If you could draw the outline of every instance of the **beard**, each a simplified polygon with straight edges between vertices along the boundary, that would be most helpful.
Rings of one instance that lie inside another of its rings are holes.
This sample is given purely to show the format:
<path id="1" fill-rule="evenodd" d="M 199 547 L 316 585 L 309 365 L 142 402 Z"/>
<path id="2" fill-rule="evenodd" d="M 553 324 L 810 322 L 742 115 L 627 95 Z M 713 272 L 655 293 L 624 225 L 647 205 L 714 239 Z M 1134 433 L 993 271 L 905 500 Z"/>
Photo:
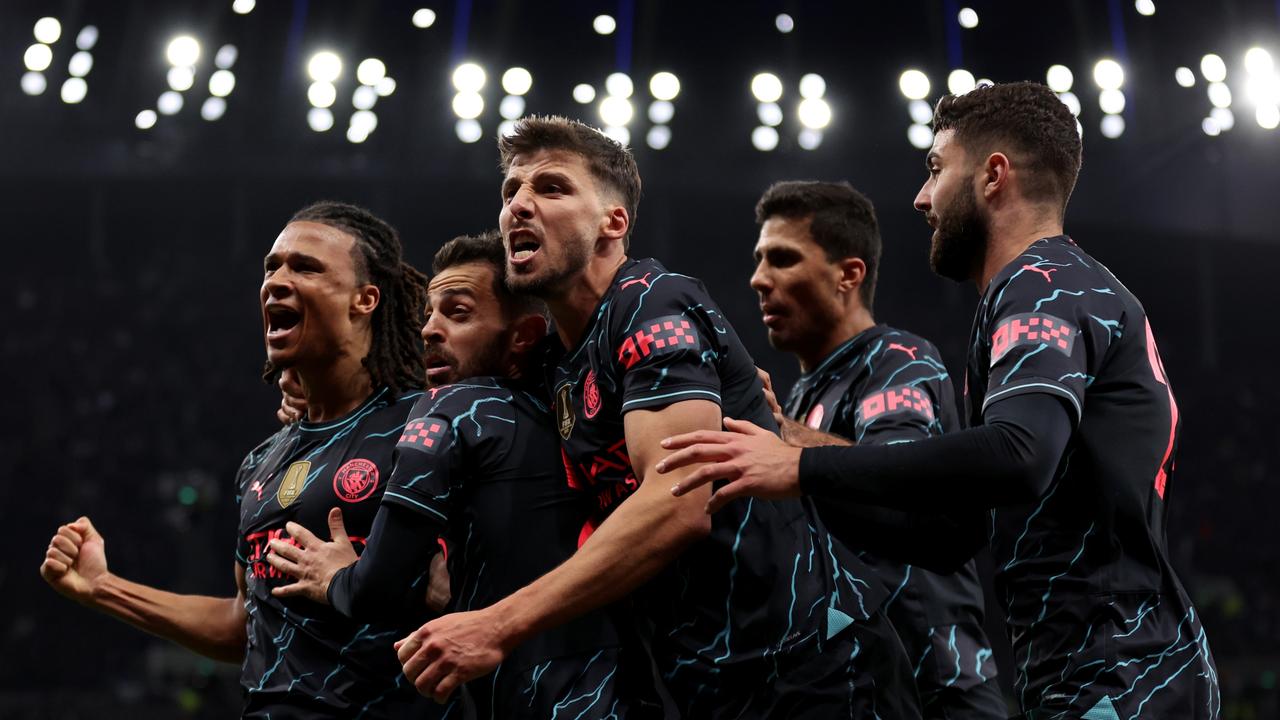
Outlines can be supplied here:
<path id="1" fill-rule="evenodd" d="M 570 279 L 584 270 L 588 264 L 594 239 L 582 236 L 574 235 L 567 238 L 562 246 L 558 257 L 548 259 L 546 266 L 539 271 L 521 274 L 515 271 L 508 264 L 506 284 L 510 292 L 544 299 L 563 294 Z M 545 245 L 540 252 L 550 254 L 550 250 Z"/>
<path id="2" fill-rule="evenodd" d="M 973 279 L 980 268 L 986 253 L 989 241 L 989 230 L 987 220 L 978 210 L 974 191 L 961 192 L 951 204 L 937 213 L 938 223 L 930 248 L 930 266 L 935 274 L 959 282 Z"/>
<path id="3" fill-rule="evenodd" d="M 426 353 L 442 360 L 452 369 L 445 378 L 429 379 L 429 384 L 436 385 L 452 384 L 472 377 L 501 376 L 505 375 L 504 360 L 509 338 L 509 332 L 503 332 L 495 337 L 465 362 L 461 362 L 456 355 L 443 349 L 427 346 Z"/>

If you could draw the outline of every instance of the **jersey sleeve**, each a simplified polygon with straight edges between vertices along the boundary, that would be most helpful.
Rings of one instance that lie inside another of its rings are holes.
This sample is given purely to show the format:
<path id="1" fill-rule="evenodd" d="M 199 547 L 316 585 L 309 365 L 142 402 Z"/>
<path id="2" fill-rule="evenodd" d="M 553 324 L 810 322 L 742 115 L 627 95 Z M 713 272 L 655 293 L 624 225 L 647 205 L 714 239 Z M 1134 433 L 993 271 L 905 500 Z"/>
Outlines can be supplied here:
<path id="1" fill-rule="evenodd" d="M 944 404 L 955 403 L 951 393 L 948 373 L 935 348 L 922 338 L 905 335 L 885 337 L 870 359 L 872 372 L 860 396 L 852 398 L 845 406 L 846 426 L 854 429 L 854 442 L 860 445 L 884 445 L 908 442 L 940 434 L 943 430 Z"/>
<path id="2" fill-rule="evenodd" d="M 1060 397 L 1071 409 L 1073 423 L 1078 423 L 1083 413 L 1086 391 L 1112 342 L 1125 330 L 1122 302 L 1082 258 L 1047 260 L 1024 255 L 1014 262 L 1023 263 L 996 292 L 989 321 L 983 329 L 990 344 L 990 364 L 983 410 L 1000 400 L 1028 393 L 1044 393 Z"/>
<path id="3" fill-rule="evenodd" d="M 724 320 L 699 282 L 686 276 L 669 273 L 644 278 L 645 286 L 623 287 L 610 316 L 609 337 L 615 367 L 621 378 L 623 413 L 638 409 L 663 407 L 677 402 L 700 399 L 722 404 L 720 379 L 717 364 L 719 357 L 719 337 L 724 331 Z"/>
<path id="4" fill-rule="evenodd" d="M 383 502 L 402 506 L 432 521 L 448 524 L 453 500 L 470 473 L 466 465 L 471 445 L 488 439 L 492 432 L 485 432 L 489 425 L 500 420 L 510 422 L 503 410 L 511 405 L 494 389 L 460 384 L 437 388 L 420 398 L 412 411 L 397 444 L 393 472 L 383 496 Z"/>

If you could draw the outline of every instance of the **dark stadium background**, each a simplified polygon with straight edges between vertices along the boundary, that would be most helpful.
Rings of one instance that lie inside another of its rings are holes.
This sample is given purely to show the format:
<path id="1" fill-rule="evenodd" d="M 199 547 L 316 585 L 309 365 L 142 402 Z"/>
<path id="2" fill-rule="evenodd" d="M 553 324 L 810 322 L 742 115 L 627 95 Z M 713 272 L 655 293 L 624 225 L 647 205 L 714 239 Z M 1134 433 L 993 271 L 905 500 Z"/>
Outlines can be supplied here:
<path id="1" fill-rule="evenodd" d="M 980 78 L 1042 80 L 1052 62 L 1070 66 L 1083 107 L 1084 167 L 1066 219 L 1069 233 L 1129 285 L 1147 308 L 1182 412 L 1182 435 L 1169 497 L 1171 555 L 1200 610 L 1221 672 L 1225 718 L 1280 718 L 1280 618 L 1276 521 L 1280 389 L 1275 295 L 1280 288 L 1280 131 L 1261 129 L 1236 84 L 1236 127 L 1213 138 L 1201 128 L 1210 107 L 1202 77 L 1191 90 L 1176 85 L 1173 71 L 1216 51 L 1237 74 L 1241 55 L 1254 44 L 1280 52 L 1280 2 L 1156 0 L 1156 15 L 1144 17 L 1127 1 L 972 2 L 980 26 L 961 30 L 951 0 L 841 3 L 795 2 L 437 3 L 262 0 L 248 15 L 233 13 L 230 2 L 6 2 L 0 10 L 0 284 L 4 393 L 0 450 L 6 554 L 0 573 L 0 717 L 226 717 L 238 707 L 237 673 L 73 605 L 46 588 L 36 571 L 56 525 L 87 513 L 106 536 L 111 570 L 171 590 L 217 594 L 233 591 L 233 473 L 243 453 L 275 428 L 276 392 L 259 381 L 263 347 L 256 299 L 263 255 L 293 210 L 320 198 L 363 203 L 400 228 L 409 258 L 424 269 L 442 241 L 496 224 L 499 176 L 494 142 L 501 70 L 519 64 L 533 73 L 527 111 L 568 114 L 599 124 L 596 106 L 575 103 L 570 89 L 624 69 L 637 81 L 631 136 L 645 184 L 632 251 L 704 280 L 758 360 L 785 389 L 798 373 L 792 360 L 768 348 L 749 287 L 755 198 L 772 180 L 793 178 L 848 179 L 876 202 L 885 245 L 875 316 L 933 339 L 959 378 L 977 291 L 936 278 L 927 268 L 928 229 L 910 203 L 924 177 L 923 152 L 907 143 L 909 116 L 897 79 L 908 66 L 925 70 L 938 97 L 957 58 Z M 196 35 L 203 51 L 187 106 L 144 132 L 133 121 L 166 87 L 164 45 L 179 31 Z M 360 145 L 343 137 L 357 61 L 379 56 L 399 86 L 377 103 L 378 128 Z M 488 69 L 482 141 L 465 145 L 455 136 L 450 73 L 465 58 Z M 308 129 L 306 58 L 326 47 L 344 58 L 333 131 Z M 756 110 L 749 79 L 763 69 L 778 73 L 787 89 L 781 144 L 772 153 L 752 149 Z M 824 75 L 833 119 L 816 151 L 796 145 L 795 84 L 810 72 Z M 681 77 L 669 148 L 659 151 L 645 145 L 648 77 L 666 69 Z M 1126 70 L 1123 136 L 1104 139 L 1091 67 L 1104 55 L 1119 59 Z M 63 22 L 44 94 L 28 97 L 19 85 L 34 21 L 47 14 Z M 214 48 L 237 44 L 236 83 L 223 118 L 209 123 L 198 114 Z M 58 98 L 73 37 L 88 23 L 101 29 L 85 100 L 71 106 Z M 593 33 L 591 19 L 602 12 L 618 17 L 614 36 Z M 409 17 L 424 4 L 439 13 L 431 28 L 415 28 Z M 774 20 L 783 11 L 794 17 L 795 31 L 780 34 Z"/>

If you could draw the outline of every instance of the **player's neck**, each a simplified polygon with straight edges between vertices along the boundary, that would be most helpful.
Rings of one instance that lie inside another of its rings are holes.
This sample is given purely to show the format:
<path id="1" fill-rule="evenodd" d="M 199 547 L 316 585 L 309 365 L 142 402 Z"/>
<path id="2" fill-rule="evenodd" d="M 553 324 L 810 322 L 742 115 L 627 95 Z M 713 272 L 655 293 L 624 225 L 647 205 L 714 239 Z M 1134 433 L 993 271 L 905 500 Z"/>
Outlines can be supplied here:
<path id="1" fill-rule="evenodd" d="M 1038 240 L 1063 234 L 1063 223 L 1057 213 L 1041 206 L 1028 205 L 1015 212 L 1005 214 L 1001 217 L 993 217 L 989 231 L 989 239 L 980 277 L 976 279 L 979 292 L 984 292 L 995 275 Z"/>
<path id="2" fill-rule="evenodd" d="M 329 422 L 347 415 L 366 401 L 373 392 L 372 379 L 367 369 L 363 367 L 362 359 L 353 355 L 342 355 L 337 362 L 318 368 L 298 368 L 298 373 L 307 403 L 307 421 L 317 423 Z"/>
<path id="3" fill-rule="evenodd" d="M 800 366 L 801 372 L 807 374 L 816 368 L 843 344 L 874 325 L 875 321 L 870 311 L 860 304 L 855 304 L 844 312 L 839 319 L 819 341 L 812 344 L 810 348 L 796 353 Z"/>
<path id="4" fill-rule="evenodd" d="M 555 323 L 557 333 L 564 347 L 569 349 L 575 346 L 591 322 L 601 299 L 609 289 L 618 270 L 627 260 L 625 253 L 620 253 L 593 257 L 581 274 L 571 282 L 559 296 L 546 300 Z"/>

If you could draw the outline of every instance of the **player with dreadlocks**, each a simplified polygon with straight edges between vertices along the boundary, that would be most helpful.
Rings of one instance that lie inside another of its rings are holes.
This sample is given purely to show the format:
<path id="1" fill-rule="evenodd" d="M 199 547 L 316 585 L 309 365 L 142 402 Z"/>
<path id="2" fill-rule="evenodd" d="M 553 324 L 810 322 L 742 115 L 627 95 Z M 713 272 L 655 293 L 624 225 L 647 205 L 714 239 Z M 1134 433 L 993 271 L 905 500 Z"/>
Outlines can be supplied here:
<path id="1" fill-rule="evenodd" d="M 422 622 L 427 612 L 420 592 L 376 623 L 356 623 L 325 606 L 304 599 L 275 597 L 270 591 L 287 580 L 264 560 L 269 539 L 287 538 L 286 523 L 295 522 L 312 532 L 327 534 L 331 507 L 342 506 L 349 539 L 362 549 L 390 472 L 395 445 L 421 387 L 424 371 L 418 327 L 426 305 L 426 278 L 403 261 L 397 231 L 364 209 L 341 203 L 321 202 L 297 212 L 265 256 L 260 302 L 267 357 L 265 376 L 271 380 L 286 370 L 296 378 L 306 399 L 307 417 L 280 430 L 247 455 L 236 478 L 240 514 L 235 571 L 238 592 L 233 598 L 174 594 L 125 580 L 108 571 L 103 538 L 86 516 L 60 527 L 51 542 L 40 573 L 60 594 L 215 659 L 242 663 L 241 682 L 247 694 L 244 717 L 438 717 L 449 709 L 425 702 L 404 680 L 391 643 Z"/>

